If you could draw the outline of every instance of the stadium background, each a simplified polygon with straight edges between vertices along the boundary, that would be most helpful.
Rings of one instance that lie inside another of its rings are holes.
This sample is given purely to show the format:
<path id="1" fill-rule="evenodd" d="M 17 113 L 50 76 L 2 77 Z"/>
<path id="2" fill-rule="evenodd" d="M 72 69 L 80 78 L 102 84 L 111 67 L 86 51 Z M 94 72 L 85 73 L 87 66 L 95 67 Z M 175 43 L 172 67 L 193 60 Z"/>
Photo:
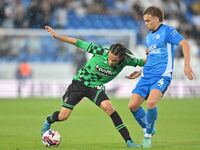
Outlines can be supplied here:
<path id="1" fill-rule="evenodd" d="M 58 41 L 52 38 L 44 29 L 44 25 L 50 25 L 55 28 L 59 33 L 73 36 L 102 45 L 107 46 L 114 42 L 120 42 L 124 44 L 134 52 L 137 57 L 145 57 L 144 37 L 147 32 L 144 27 L 142 19 L 142 10 L 151 5 L 157 5 L 163 8 L 165 12 L 165 22 L 175 26 L 186 38 L 189 42 L 191 47 L 191 57 L 192 65 L 197 78 L 193 81 L 188 81 L 184 75 L 183 70 L 183 56 L 180 47 L 177 47 L 175 53 L 175 66 L 174 79 L 170 87 L 165 96 L 159 104 L 159 117 L 156 128 L 158 132 L 153 138 L 153 149 L 160 150 L 196 150 L 200 148 L 200 141 L 199 137 L 200 133 L 199 127 L 200 121 L 199 117 L 200 111 L 199 107 L 200 99 L 200 73 L 199 69 L 200 59 L 200 4 L 199 0 L 116 0 L 0 0 L 0 140 L 0 149 L 5 150 L 41 150 L 46 149 L 42 146 L 40 132 L 41 125 L 46 115 L 55 110 L 60 108 L 60 100 L 77 68 L 81 66 L 90 56 L 78 50 L 73 46 Z M 66 122 L 60 123 L 53 125 L 53 129 L 57 130 L 61 133 L 62 139 L 61 145 L 56 149 L 85 150 L 121 150 L 126 148 L 121 138 L 115 130 L 108 117 L 99 109 L 89 101 L 83 101 L 82 104 L 77 106 L 74 111 L 71 118 Z M 119 76 L 110 83 L 106 85 L 109 95 L 112 99 L 113 104 L 121 115 L 131 134 L 137 143 L 141 141 L 143 134 L 141 130 L 137 124 L 133 119 L 127 107 L 128 99 L 131 90 L 134 86 L 137 80 L 128 80 L 123 77 L 140 68 L 127 67 Z M 22 72 L 19 73 L 20 68 Z"/>

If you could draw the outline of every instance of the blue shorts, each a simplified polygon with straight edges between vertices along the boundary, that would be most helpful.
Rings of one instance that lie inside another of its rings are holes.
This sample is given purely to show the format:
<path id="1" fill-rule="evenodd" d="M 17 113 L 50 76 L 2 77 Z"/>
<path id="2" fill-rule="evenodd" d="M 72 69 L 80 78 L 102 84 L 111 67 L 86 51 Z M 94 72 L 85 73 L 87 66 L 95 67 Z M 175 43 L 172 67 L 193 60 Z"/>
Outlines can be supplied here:
<path id="1" fill-rule="evenodd" d="M 162 77 L 153 77 L 149 78 L 141 77 L 141 78 L 137 84 L 136 85 L 136 86 L 132 91 L 133 94 L 137 94 L 145 98 L 146 99 L 147 99 L 151 90 L 156 89 L 160 91 L 164 94 L 170 84 L 171 80 L 172 79 L 168 77 L 164 77 L 160 76 Z"/>

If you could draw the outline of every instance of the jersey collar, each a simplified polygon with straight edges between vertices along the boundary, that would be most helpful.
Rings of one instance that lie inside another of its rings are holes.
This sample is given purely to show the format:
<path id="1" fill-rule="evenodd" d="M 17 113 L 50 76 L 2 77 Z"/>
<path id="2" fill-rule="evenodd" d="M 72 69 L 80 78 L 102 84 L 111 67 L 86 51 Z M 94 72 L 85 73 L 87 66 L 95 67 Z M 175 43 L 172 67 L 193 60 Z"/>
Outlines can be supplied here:
<path id="1" fill-rule="evenodd" d="M 158 28 L 155 30 L 151 32 L 154 33 L 160 29 L 160 27 L 164 24 L 160 24 Z"/>

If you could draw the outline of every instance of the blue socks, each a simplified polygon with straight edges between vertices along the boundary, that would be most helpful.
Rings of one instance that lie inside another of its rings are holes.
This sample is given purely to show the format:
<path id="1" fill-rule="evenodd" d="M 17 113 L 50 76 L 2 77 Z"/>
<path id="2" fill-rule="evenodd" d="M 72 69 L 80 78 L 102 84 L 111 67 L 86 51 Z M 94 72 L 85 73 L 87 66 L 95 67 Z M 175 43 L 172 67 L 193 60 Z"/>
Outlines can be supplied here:
<path id="1" fill-rule="evenodd" d="M 138 107 L 140 108 L 135 112 L 133 112 L 131 111 L 134 117 L 141 127 L 144 129 L 146 128 L 146 133 L 150 135 L 151 134 L 152 134 L 154 130 L 154 126 L 157 119 L 157 107 L 156 107 L 152 109 L 147 109 L 147 114 L 142 107 Z"/>
<path id="2" fill-rule="evenodd" d="M 154 127 L 157 117 L 157 107 L 156 107 L 152 109 L 148 109 L 147 111 L 146 120 L 146 133 L 148 134 L 152 134 L 154 129 Z"/>
<path id="3" fill-rule="evenodd" d="M 136 120 L 143 129 L 146 128 L 146 113 L 142 107 L 138 107 L 140 108 L 135 112 L 132 112 L 131 110 L 131 112 Z"/>

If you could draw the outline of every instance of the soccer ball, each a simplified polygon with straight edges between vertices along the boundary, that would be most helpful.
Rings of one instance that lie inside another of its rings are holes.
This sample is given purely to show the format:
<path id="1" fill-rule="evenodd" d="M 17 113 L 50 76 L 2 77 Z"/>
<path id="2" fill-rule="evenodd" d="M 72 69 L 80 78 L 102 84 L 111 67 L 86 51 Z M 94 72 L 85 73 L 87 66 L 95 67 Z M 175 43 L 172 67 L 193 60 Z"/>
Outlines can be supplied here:
<path id="1" fill-rule="evenodd" d="M 49 130 L 47 130 L 42 136 L 42 143 L 47 147 L 56 147 L 60 144 L 61 140 L 61 136 L 59 132 L 51 129 Z"/>

